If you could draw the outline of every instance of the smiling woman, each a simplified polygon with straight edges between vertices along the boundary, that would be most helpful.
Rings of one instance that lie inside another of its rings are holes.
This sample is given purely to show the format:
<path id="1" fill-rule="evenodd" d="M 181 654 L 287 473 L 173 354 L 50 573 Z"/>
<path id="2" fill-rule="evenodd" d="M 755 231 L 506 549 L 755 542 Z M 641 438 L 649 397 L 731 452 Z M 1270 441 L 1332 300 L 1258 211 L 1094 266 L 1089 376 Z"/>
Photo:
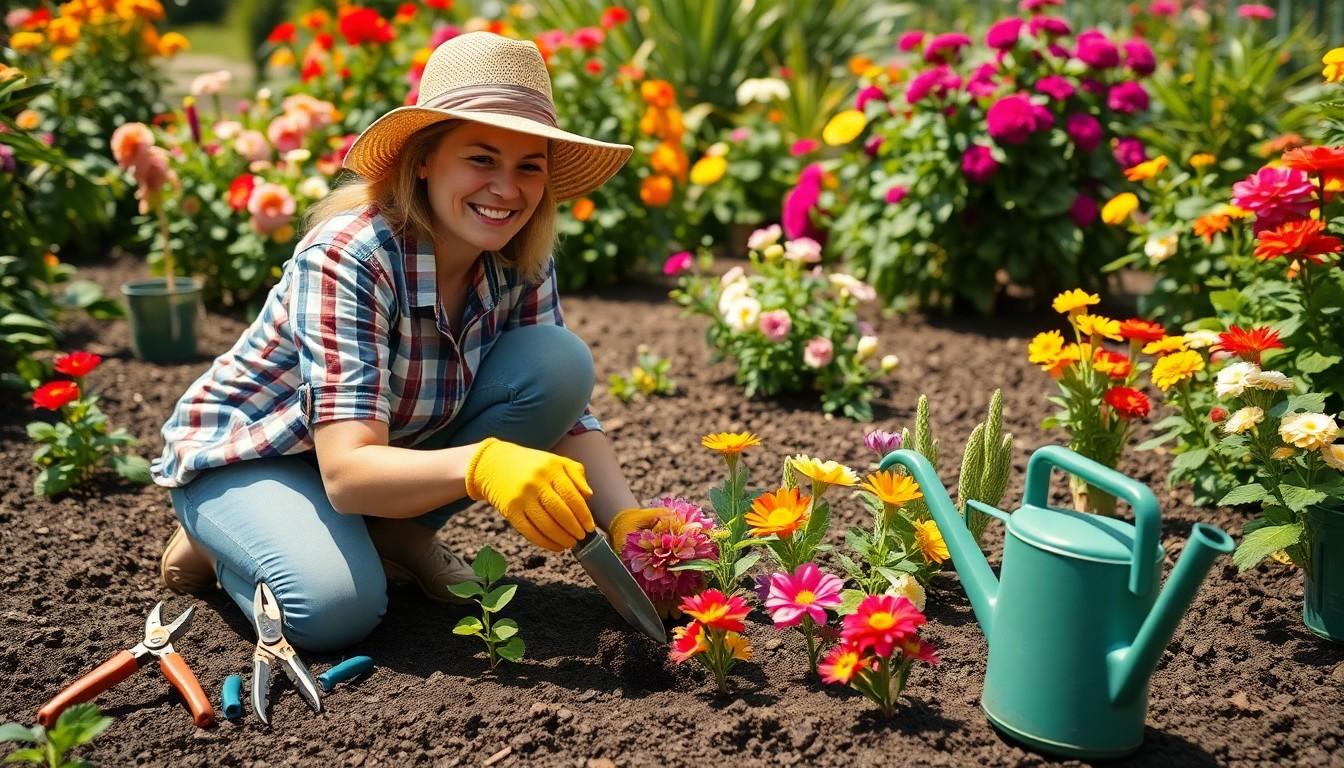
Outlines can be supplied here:
<path id="1" fill-rule="evenodd" d="M 173 533 L 161 564 L 166 584 L 177 591 L 196 591 L 218 582 L 248 612 L 256 582 L 266 581 L 285 610 L 290 640 L 315 650 L 342 647 L 371 632 L 386 607 L 386 579 L 413 581 L 432 598 L 458 602 L 447 587 L 476 577 L 470 568 L 433 536 L 450 515 L 477 500 L 489 501 L 523 537 L 552 552 L 573 547 L 600 527 L 619 531 L 668 512 L 640 510 L 598 421 L 588 410 L 594 379 L 591 354 L 584 342 L 563 326 L 551 255 L 556 203 L 592 192 L 620 169 L 632 150 L 558 129 L 548 71 L 535 45 L 483 32 L 459 36 L 438 47 L 425 66 L 417 104 L 394 109 L 374 122 L 352 146 L 343 164 L 357 175 L 310 210 L 308 230 L 256 321 L 184 394 L 163 430 L 166 447 L 153 469 L 156 482 L 168 487 L 181 528 Z"/>

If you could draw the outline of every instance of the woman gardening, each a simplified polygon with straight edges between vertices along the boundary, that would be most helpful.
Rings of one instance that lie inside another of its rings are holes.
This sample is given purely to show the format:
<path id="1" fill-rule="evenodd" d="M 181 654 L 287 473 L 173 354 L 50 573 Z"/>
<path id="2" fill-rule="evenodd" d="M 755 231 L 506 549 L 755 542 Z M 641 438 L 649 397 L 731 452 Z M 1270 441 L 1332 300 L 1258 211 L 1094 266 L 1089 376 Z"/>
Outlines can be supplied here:
<path id="1" fill-rule="evenodd" d="M 552 552 L 570 548 L 600 524 L 617 542 L 665 512 L 640 508 L 621 473 L 614 450 L 588 407 L 594 381 L 592 353 L 562 322 L 551 255 L 556 203 L 586 195 L 614 175 L 629 157 L 632 147 L 589 139 L 558 129 L 548 71 L 535 45 L 479 31 L 446 41 L 429 57 L 416 105 L 395 108 L 369 126 L 352 146 L 343 165 L 358 176 L 315 205 L 304 236 L 255 322 L 183 395 L 163 430 L 166 448 L 152 468 L 156 482 L 169 488 L 178 525 L 161 559 L 162 578 L 174 592 L 198 592 L 216 581 L 249 615 L 256 582 L 265 580 L 284 609 L 289 640 L 314 651 L 342 648 L 367 636 L 385 612 L 387 581 L 414 581 L 432 599 L 455 602 L 447 586 L 475 578 L 468 564 L 434 538 L 439 526 L 474 500 L 487 501 L 527 540 Z"/>

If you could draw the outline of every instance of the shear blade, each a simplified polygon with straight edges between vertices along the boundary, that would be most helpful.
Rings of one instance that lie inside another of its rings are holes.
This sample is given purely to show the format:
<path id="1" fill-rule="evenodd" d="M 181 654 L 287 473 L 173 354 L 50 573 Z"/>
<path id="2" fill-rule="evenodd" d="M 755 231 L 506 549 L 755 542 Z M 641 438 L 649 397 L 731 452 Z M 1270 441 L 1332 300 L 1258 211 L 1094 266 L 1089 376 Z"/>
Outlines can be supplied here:
<path id="1" fill-rule="evenodd" d="M 285 672 L 300 695 L 314 713 L 320 713 L 322 709 L 322 704 L 314 681 L 305 665 L 296 657 L 292 657 L 286 661 Z"/>
<path id="2" fill-rule="evenodd" d="M 254 658 L 251 697 L 254 714 L 265 724 L 270 725 L 269 712 L 269 689 L 270 665 L 266 660 L 259 658 Z"/>

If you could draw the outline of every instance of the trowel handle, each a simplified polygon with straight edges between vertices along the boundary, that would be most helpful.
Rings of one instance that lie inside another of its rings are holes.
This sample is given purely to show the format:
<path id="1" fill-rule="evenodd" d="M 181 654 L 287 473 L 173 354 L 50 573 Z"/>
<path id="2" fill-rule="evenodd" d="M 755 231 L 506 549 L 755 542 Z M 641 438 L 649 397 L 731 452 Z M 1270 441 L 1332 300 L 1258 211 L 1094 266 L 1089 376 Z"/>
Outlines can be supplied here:
<path id="1" fill-rule="evenodd" d="M 1153 572 L 1157 564 L 1153 556 L 1160 534 L 1160 512 L 1155 495 L 1147 486 L 1105 465 L 1058 445 L 1048 445 L 1037 449 L 1028 460 L 1024 504 L 1047 508 L 1051 470 L 1057 468 L 1076 476 L 1128 503 L 1134 513 L 1135 531 L 1129 588 L 1132 593 L 1140 595 L 1151 589 Z"/>

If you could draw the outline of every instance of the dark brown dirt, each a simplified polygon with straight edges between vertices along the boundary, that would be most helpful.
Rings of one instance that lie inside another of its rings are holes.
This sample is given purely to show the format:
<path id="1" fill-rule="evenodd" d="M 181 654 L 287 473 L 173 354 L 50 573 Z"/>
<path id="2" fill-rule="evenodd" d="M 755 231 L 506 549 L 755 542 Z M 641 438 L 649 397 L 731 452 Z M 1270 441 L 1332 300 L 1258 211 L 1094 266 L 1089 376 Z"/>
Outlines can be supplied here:
<path id="1" fill-rule="evenodd" d="M 942 648 L 943 666 L 916 669 L 896 718 L 884 722 L 857 693 L 803 679 L 805 656 L 798 634 L 777 634 L 758 613 L 747 629 L 757 655 L 733 677 L 734 695 L 718 700 L 698 668 L 671 666 L 662 649 L 626 628 L 571 560 L 530 548 L 480 504 L 454 521 L 442 534 L 463 553 L 487 544 L 505 554 L 522 588 L 509 611 L 521 625 L 529 657 L 490 675 L 478 647 L 448 631 L 461 613 L 403 589 L 395 590 L 387 617 L 371 638 L 348 652 L 370 654 L 378 665 L 370 678 L 340 687 L 327 698 L 328 712 L 314 717 L 287 686 L 279 684 L 271 730 L 252 717 L 199 731 L 158 671 L 147 668 L 98 700 L 117 721 L 87 754 L 100 765 L 598 766 L 733 765 L 1038 765 L 1050 762 L 1000 739 L 978 709 L 987 646 L 953 573 L 939 576 L 930 595 L 928 637 Z M 173 521 L 166 492 L 107 481 L 86 494 L 52 502 L 34 499 L 25 424 L 34 414 L 13 394 L 0 413 L 1 459 L 8 468 L 0 477 L 0 719 L 31 722 L 37 708 L 64 685 L 137 640 L 146 610 L 166 598 L 166 616 L 197 605 L 195 625 L 178 647 L 214 698 L 229 673 L 247 674 L 253 634 L 246 620 L 220 592 L 197 598 L 172 596 L 157 581 L 157 558 Z M 1315 638 L 1301 624 L 1301 574 L 1271 562 L 1239 578 L 1226 558 L 1213 570 L 1153 676 L 1146 745 L 1129 763 L 1149 765 L 1344 765 L 1344 647 Z M 800 451 L 866 468 L 865 425 L 824 418 L 804 399 L 746 403 L 731 383 L 729 367 L 708 365 L 701 321 L 683 319 L 657 286 L 565 299 L 568 321 L 592 346 L 600 377 L 630 365 L 641 341 L 670 357 L 682 395 L 624 407 L 600 391 L 593 402 L 614 441 L 637 497 L 679 494 L 701 500 L 721 471 L 719 459 L 697 445 L 703 432 L 751 428 L 766 442 L 747 458 L 760 485 L 772 481 L 785 455 Z M 907 424 L 918 392 L 928 392 L 944 447 L 943 479 L 953 480 L 953 455 L 982 411 L 991 387 L 1004 387 L 1008 428 L 1018 435 L 1017 474 L 1004 506 L 1016 504 L 1029 449 L 1058 438 L 1037 428 L 1051 384 L 1024 362 L 1025 340 L 1046 318 L 982 321 L 881 320 L 879 335 L 904 361 L 879 404 L 877 425 L 891 430 Z M 142 437 L 146 456 L 160 450 L 159 426 L 180 392 L 210 361 L 155 367 L 131 359 L 124 322 L 80 328 L 72 342 L 109 357 L 94 377 L 112 421 Z M 1238 532 L 1241 521 L 1232 511 L 1194 508 L 1186 492 L 1161 490 L 1169 568 L 1193 522 L 1204 520 Z M 1121 469 L 1161 489 L 1167 458 L 1149 454 L 1128 456 Z M 211 316 L 200 349 L 224 350 L 244 327 L 239 319 Z M 124 261 L 89 272 L 112 289 L 140 266 Z M 862 515 L 857 502 L 841 503 L 831 539 Z M 308 653 L 306 659 L 318 672 L 341 658 Z"/>

